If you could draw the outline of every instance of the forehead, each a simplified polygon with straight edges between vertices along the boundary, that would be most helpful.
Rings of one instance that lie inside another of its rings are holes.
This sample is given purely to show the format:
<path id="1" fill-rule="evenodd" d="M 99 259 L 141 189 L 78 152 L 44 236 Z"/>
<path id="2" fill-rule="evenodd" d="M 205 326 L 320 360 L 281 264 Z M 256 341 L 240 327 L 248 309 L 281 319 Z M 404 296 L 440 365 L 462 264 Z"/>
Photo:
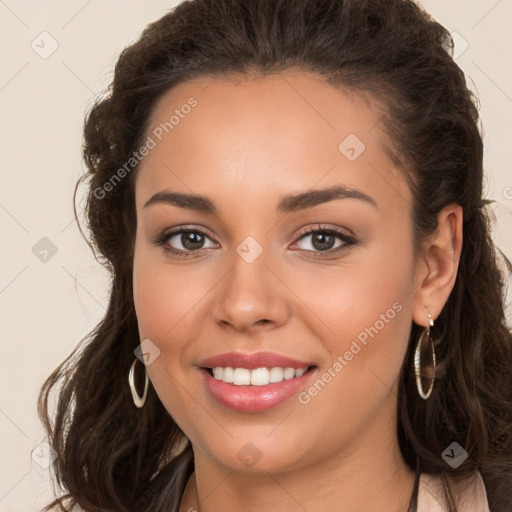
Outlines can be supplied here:
<path id="1" fill-rule="evenodd" d="M 238 77 L 234 78 L 204 77 L 181 83 L 165 93 L 155 106 L 149 120 L 146 136 L 153 140 L 154 146 L 141 162 L 137 171 L 136 198 L 138 207 L 153 193 L 168 188 L 185 192 L 205 193 L 212 187 L 226 193 L 231 189 L 241 191 L 251 189 L 252 197 L 262 194 L 267 198 L 271 190 L 287 192 L 341 183 L 347 187 L 393 193 L 405 197 L 409 193 L 401 175 L 390 160 L 386 150 L 388 140 L 383 129 L 383 107 L 369 97 L 330 85 L 319 75 L 303 72 L 290 72 L 256 78 Z"/>

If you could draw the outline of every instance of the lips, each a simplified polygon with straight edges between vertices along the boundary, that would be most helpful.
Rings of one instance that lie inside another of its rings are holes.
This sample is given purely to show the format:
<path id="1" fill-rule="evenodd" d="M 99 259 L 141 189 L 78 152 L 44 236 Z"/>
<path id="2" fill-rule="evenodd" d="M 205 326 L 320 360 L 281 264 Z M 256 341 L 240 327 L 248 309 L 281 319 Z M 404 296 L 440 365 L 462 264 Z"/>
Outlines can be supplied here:
<path id="1" fill-rule="evenodd" d="M 237 368 L 245 368 L 250 370 L 265 367 L 270 368 L 274 367 L 293 368 L 297 369 L 304 368 L 314 365 L 314 362 L 302 361 L 272 352 L 259 352 L 248 354 L 240 352 L 229 352 L 210 357 L 199 362 L 198 366 L 202 368 L 228 367 Z"/>
<path id="2" fill-rule="evenodd" d="M 302 361 L 278 354 L 269 352 L 261 352 L 249 354 L 238 352 L 229 352 L 204 359 L 199 364 L 201 377 L 208 392 L 215 401 L 228 408 L 240 412 L 256 413 L 276 407 L 285 402 L 295 395 L 309 383 L 318 368 L 312 362 Z M 250 371 L 260 368 L 277 368 L 304 369 L 299 376 L 265 385 L 238 385 L 216 379 L 213 375 L 212 368 L 243 368 Z"/>

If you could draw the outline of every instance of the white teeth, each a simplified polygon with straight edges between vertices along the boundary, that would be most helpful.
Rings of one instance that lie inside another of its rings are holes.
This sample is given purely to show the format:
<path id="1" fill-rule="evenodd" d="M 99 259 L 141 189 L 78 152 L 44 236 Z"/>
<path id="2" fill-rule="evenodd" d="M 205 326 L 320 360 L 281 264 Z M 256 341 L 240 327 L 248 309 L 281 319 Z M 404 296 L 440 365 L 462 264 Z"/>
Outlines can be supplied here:
<path id="1" fill-rule="evenodd" d="M 234 372 L 233 368 L 229 367 L 222 369 L 221 367 L 222 373 L 222 378 L 223 382 L 229 383 L 233 383 L 234 379 Z"/>
<path id="2" fill-rule="evenodd" d="M 250 384 L 258 386 L 267 385 L 269 382 L 269 370 L 266 368 L 259 368 L 251 371 Z"/>
<path id="3" fill-rule="evenodd" d="M 307 370 L 307 368 L 300 368 L 300 369 L 276 367 L 268 368 L 264 367 L 251 370 L 243 368 L 221 367 L 215 367 L 213 370 L 213 375 L 215 379 L 236 385 L 244 385 L 263 386 L 272 383 L 276 383 L 302 376 Z"/>
<path id="4" fill-rule="evenodd" d="M 298 377 L 302 376 L 305 372 L 308 369 L 304 368 L 301 368 L 303 369 L 299 369 L 295 371 L 295 376 Z"/>
<path id="5" fill-rule="evenodd" d="M 295 377 L 295 369 L 291 368 L 286 368 L 284 371 L 284 379 L 289 380 Z"/>
<path id="6" fill-rule="evenodd" d="M 233 383 L 236 385 L 250 385 L 251 375 L 251 371 L 247 369 L 243 368 L 238 368 L 234 369 L 234 379 Z M 221 369 L 220 367 L 221 372 L 223 371 L 222 367 Z"/>
<path id="7" fill-rule="evenodd" d="M 283 379 L 284 372 L 283 368 L 278 367 L 274 367 L 273 369 L 272 367 L 269 373 L 269 382 L 272 383 L 281 382 Z"/>

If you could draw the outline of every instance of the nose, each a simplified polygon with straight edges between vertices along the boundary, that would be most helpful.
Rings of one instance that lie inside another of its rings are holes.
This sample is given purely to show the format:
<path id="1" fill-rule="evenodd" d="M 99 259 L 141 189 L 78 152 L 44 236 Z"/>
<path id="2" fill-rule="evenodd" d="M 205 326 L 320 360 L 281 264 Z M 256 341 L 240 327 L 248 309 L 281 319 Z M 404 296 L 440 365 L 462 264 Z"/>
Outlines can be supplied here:
<path id="1" fill-rule="evenodd" d="M 263 330 L 272 329 L 285 323 L 289 315 L 289 309 L 286 299 L 286 287 L 280 279 L 275 270 L 270 268 L 264 251 L 256 260 L 250 263 L 246 261 L 235 252 L 232 267 L 220 282 L 212 309 L 212 316 L 215 322 L 224 328 L 230 328 L 237 331 L 246 333 L 255 330 Z"/>

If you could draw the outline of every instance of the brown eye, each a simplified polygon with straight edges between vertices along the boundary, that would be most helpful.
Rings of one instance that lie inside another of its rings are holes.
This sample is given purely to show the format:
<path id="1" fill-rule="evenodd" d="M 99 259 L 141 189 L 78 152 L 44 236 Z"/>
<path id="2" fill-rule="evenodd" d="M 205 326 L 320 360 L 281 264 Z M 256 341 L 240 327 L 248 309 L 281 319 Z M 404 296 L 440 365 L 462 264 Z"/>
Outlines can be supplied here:
<path id="1" fill-rule="evenodd" d="M 155 244 L 163 247 L 165 251 L 170 252 L 179 256 L 188 256 L 188 253 L 197 253 L 201 252 L 206 248 L 216 247 L 218 245 L 212 242 L 209 247 L 204 247 L 204 245 L 207 240 L 211 240 L 206 233 L 198 229 L 191 229 L 182 228 L 163 234 L 155 240 Z"/>
<path id="2" fill-rule="evenodd" d="M 305 240 L 309 240 L 301 250 L 314 253 L 322 253 L 331 254 L 347 248 L 357 243 L 354 237 L 340 230 L 329 228 L 313 228 L 309 229 L 299 237 L 298 242 Z M 336 246 L 337 239 L 338 241 Z"/>
<path id="3" fill-rule="evenodd" d="M 201 233 L 189 231 L 188 232 L 184 231 L 181 234 L 179 241 L 184 248 L 188 250 L 194 250 L 201 249 L 204 242 L 205 235 Z"/>

